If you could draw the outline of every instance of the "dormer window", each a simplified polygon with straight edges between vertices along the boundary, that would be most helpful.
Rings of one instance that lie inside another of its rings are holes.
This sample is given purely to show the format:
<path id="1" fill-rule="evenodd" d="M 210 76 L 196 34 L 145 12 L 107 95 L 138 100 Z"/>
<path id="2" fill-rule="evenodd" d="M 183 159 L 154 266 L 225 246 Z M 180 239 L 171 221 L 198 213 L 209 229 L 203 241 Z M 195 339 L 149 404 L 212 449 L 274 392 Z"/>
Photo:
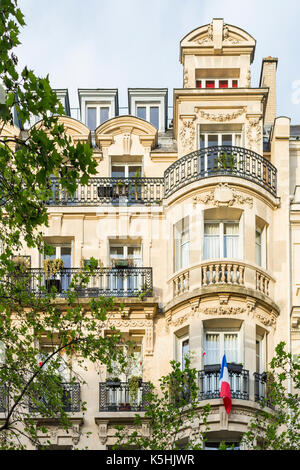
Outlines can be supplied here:
<path id="1" fill-rule="evenodd" d="M 159 105 L 157 102 L 157 105 L 147 104 L 148 105 L 138 106 L 136 108 L 136 116 L 149 122 L 155 127 L 159 130 Z"/>
<path id="2" fill-rule="evenodd" d="M 86 124 L 89 128 L 89 129 L 94 131 L 97 127 L 109 119 L 110 119 L 110 107 L 108 106 L 100 106 L 102 105 L 94 106 L 90 106 L 88 105 L 86 109 Z"/>
<path id="3" fill-rule="evenodd" d="M 128 89 L 129 109 L 129 114 L 135 115 L 137 117 L 149 122 L 160 132 L 165 132 L 168 120 L 168 89 L 133 89 Z"/>
<path id="4" fill-rule="evenodd" d="M 82 122 L 86 124 L 92 132 L 100 125 L 119 114 L 118 99 L 118 89 L 78 89 L 81 117 Z"/>
<path id="5" fill-rule="evenodd" d="M 238 80 L 234 79 L 197 79 L 196 82 L 196 88 L 204 88 L 208 89 L 221 88 L 238 88 Z"/>

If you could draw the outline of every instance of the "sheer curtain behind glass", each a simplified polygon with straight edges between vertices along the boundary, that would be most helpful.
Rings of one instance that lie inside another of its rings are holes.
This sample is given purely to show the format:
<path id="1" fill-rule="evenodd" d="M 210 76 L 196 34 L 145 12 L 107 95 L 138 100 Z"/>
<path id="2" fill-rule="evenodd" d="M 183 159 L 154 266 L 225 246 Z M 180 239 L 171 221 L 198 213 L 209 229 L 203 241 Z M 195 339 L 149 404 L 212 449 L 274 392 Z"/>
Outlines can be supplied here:
<path id="1" fill-rule="evenodd" d="M 239 236 L 239 225 L 236 223 L 228 223 L 224 224 L 224 257 L 233 259 L 238 258 Z"/>
<path id="2" fill-rule="evenodd" d="M 204 234 L 204 259 L 215 259 L 220 258 L 220 229 L 219 224 L 215 223 L 205 223 Z"/>
<path id="3" fill-rule="evenodd" d="M 189 230 L 189 217 L 186 217 L 174 225 L 174 233 L 175 255 L 175 272 L 186 267 L 189 265 L 189 251 L 190 247 Z"/>

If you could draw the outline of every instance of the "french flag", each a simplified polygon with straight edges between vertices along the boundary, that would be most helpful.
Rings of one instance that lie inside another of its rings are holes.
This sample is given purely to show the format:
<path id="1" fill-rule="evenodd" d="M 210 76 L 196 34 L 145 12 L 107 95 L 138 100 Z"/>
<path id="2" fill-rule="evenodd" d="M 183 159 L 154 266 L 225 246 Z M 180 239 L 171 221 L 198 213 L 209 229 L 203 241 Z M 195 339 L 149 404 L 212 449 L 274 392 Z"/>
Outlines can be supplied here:
<path id="1" fill-rule="evenodd" d="M 230 385 L 228 369 L 226 358 L 226 357 L 225 353 L 222 360 L 221 371 L 219 380 L 220 386 L 220 397 L 223 398 L 223 401 L 227 414 L 229 414 L 231 410 L 232 404 Z"/>

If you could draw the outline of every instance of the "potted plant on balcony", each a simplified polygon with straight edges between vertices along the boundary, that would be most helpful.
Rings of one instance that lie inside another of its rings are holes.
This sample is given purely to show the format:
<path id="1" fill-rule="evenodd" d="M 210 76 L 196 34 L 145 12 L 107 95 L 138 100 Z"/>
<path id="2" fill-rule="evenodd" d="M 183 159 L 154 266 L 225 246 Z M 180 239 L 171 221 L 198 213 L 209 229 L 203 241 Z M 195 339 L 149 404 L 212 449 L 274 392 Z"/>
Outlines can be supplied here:
<path id="1" fill-rule="evenodd" d="M 129 267 L 129 260 L 127 259 L 114 259 L 113 262 L 114 267 L 120 268 L 124 268 L 124 269 Z"/>
<path id="2" fill-rule="evenodd" d="M 18 272 L 22 273 L 22 274 L 27 272 L 30 267 L 30 261 L 27 257 L 23 256 L 15 256 L 13 259 L 13 260 L 15 266 L 15 270 Z"/>
<path id="3" fill-rule="evenodd" d="M 228 363 L 228 371 L 231 372 L 237 373 L 241 373 L 241 372 L 243 368 L 243 364 L 241 363 Z"/>
<path id="4" fill-rule="evenodd" d="M 137 295 L 140 300 L 144 300 L 145 297 L 151 294 L 151 287 L 148 287 L 146 283 L 144 283 L 141 288 L 137 293 Z"/>
<path id="5" fill-rule="evenodd" d="M 60 279 L 49 279 L 53 276 L 54 276 L 60 271 L 64 268 L 64 262 L 63 260 L 59 258 L 54 258 L 56 259 L 45 259 L 43 263 L 43 267 L 45 274 L 46 279 L 45 284 L 48 291 L 50 292 L 53 286 L 55 287 L 57 292 L 60 292 L 61 288 L 61 283 Z"/>
<path id="6" fill-rule="evenodd" d="M 121 383 L 119 378 L 117 377 L 108 377 L 106 380 L 106 384 L 108 387 L 115 388 L 120 387 Z"/>
<path id="7" fill-rule="evenodd" d="M 205 364 L 204 367 L 204 372 L 207 373 L 219 373 L 221 369 L 221 364 Z"/>
<path id="8" fill-rule="evenodd" d="M 140 376 L 131 376 L 128 381 L 129 393 L 130 402 L 134 404 L 137 404 L 138 394 L 138 389 L 141 387 L 142 383 L 142 377 Z"/>

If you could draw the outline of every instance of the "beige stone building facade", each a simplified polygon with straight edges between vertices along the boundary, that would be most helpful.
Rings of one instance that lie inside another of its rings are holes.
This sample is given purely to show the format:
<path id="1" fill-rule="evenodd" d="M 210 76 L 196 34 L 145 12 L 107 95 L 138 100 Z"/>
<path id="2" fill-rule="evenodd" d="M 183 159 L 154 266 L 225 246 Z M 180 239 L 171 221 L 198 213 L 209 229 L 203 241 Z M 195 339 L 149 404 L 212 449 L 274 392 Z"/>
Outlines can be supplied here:
<path id="1" fill-rule="evenodd" d="M 109 319 L 107 326 L 114 325 L 135 342 L 137 363 L 133 373 L 142 376 L 137 402 L 130 409 L 123 406 L 128 396 L 128 377 L 121 377 L 120 386 L 108 385 L 105 367 L 95 370 L 91 364 L 84 377 L 87 383 L 76 390 L 73 395 L 87 402 L 87 411 L 83 414 L 78 403 L 70 415 L 74 424 L 71 433 L 67 434 L 53 425 L 49 437 L 53 445 L 95 449 L 110 449 L 114 442 L 114 426 L 124 422 L 131 430 L 135 411 L 143 412 L 143 400 L 150 380 L 156 385 L 160 377 L 170 372 L 170 361 L 175 359 L 183 363 L 186 352 L 193 351 L 193 365 L 199 372 L 199 404 L 212 403 L 207 447 L 214 448 L 222 439 L 239 447 L 240 438 L 266 390 L 265 373 L 277 343 L 284 340 L 295 357 L 300 353 L 300 127 L 291 125 L 290 118 L 276 115 L 276 80 L 277 58 L 263 58 L 259 87 L 251 82 L 251 65 L 254 59 L 256 41 L 248 32 L 214 18 L 210 24 L 202 26 L 187 34 L 180 42 L 180 61 L 183 71 L 183 88 L 173 90 L 173 116 L 171 121 L 167 89 L 128 89 L 128 112 L 120 111 L 117 89 L 78 90 L 80 109 L 76 120 L 70 108 L 67 90 L 57 90 L 67 113 L 61 119 L 74 142 L 81 141 L 91 144 L 98 164 L 98 174 L 85 186 L 79 186 L 74 197 L 61 193 L 53 178 L 53 198 L 49 203 L 49 226 L 44 232 L 45 239 L 55 247 L 55 257 L 64 259 L 64 268 L 57 277 L 60 302 L 64 303 L 64 293 L 74 273 L 93 256 L 100 264 L 88 287 L 80 293 L 81 302 L 88 302 L 92 296 L 114 296 L 116 304 L 125 303 L 124 312 Z M 233 405 L 229 417 L 225 412 L 218 388 L 219 366 L 224 350 L 229 364 Z M 42 269 L 42 255 L 24 247 L 24 255 L 31 256 L 31 269 Z M 180 437 L 184 443 L 194 431 L 187 428 Z M 15 133 L 20 131 L 16 128 L 5 131 Z M 146 422 L 141 432 L 148 433 Z"/>

